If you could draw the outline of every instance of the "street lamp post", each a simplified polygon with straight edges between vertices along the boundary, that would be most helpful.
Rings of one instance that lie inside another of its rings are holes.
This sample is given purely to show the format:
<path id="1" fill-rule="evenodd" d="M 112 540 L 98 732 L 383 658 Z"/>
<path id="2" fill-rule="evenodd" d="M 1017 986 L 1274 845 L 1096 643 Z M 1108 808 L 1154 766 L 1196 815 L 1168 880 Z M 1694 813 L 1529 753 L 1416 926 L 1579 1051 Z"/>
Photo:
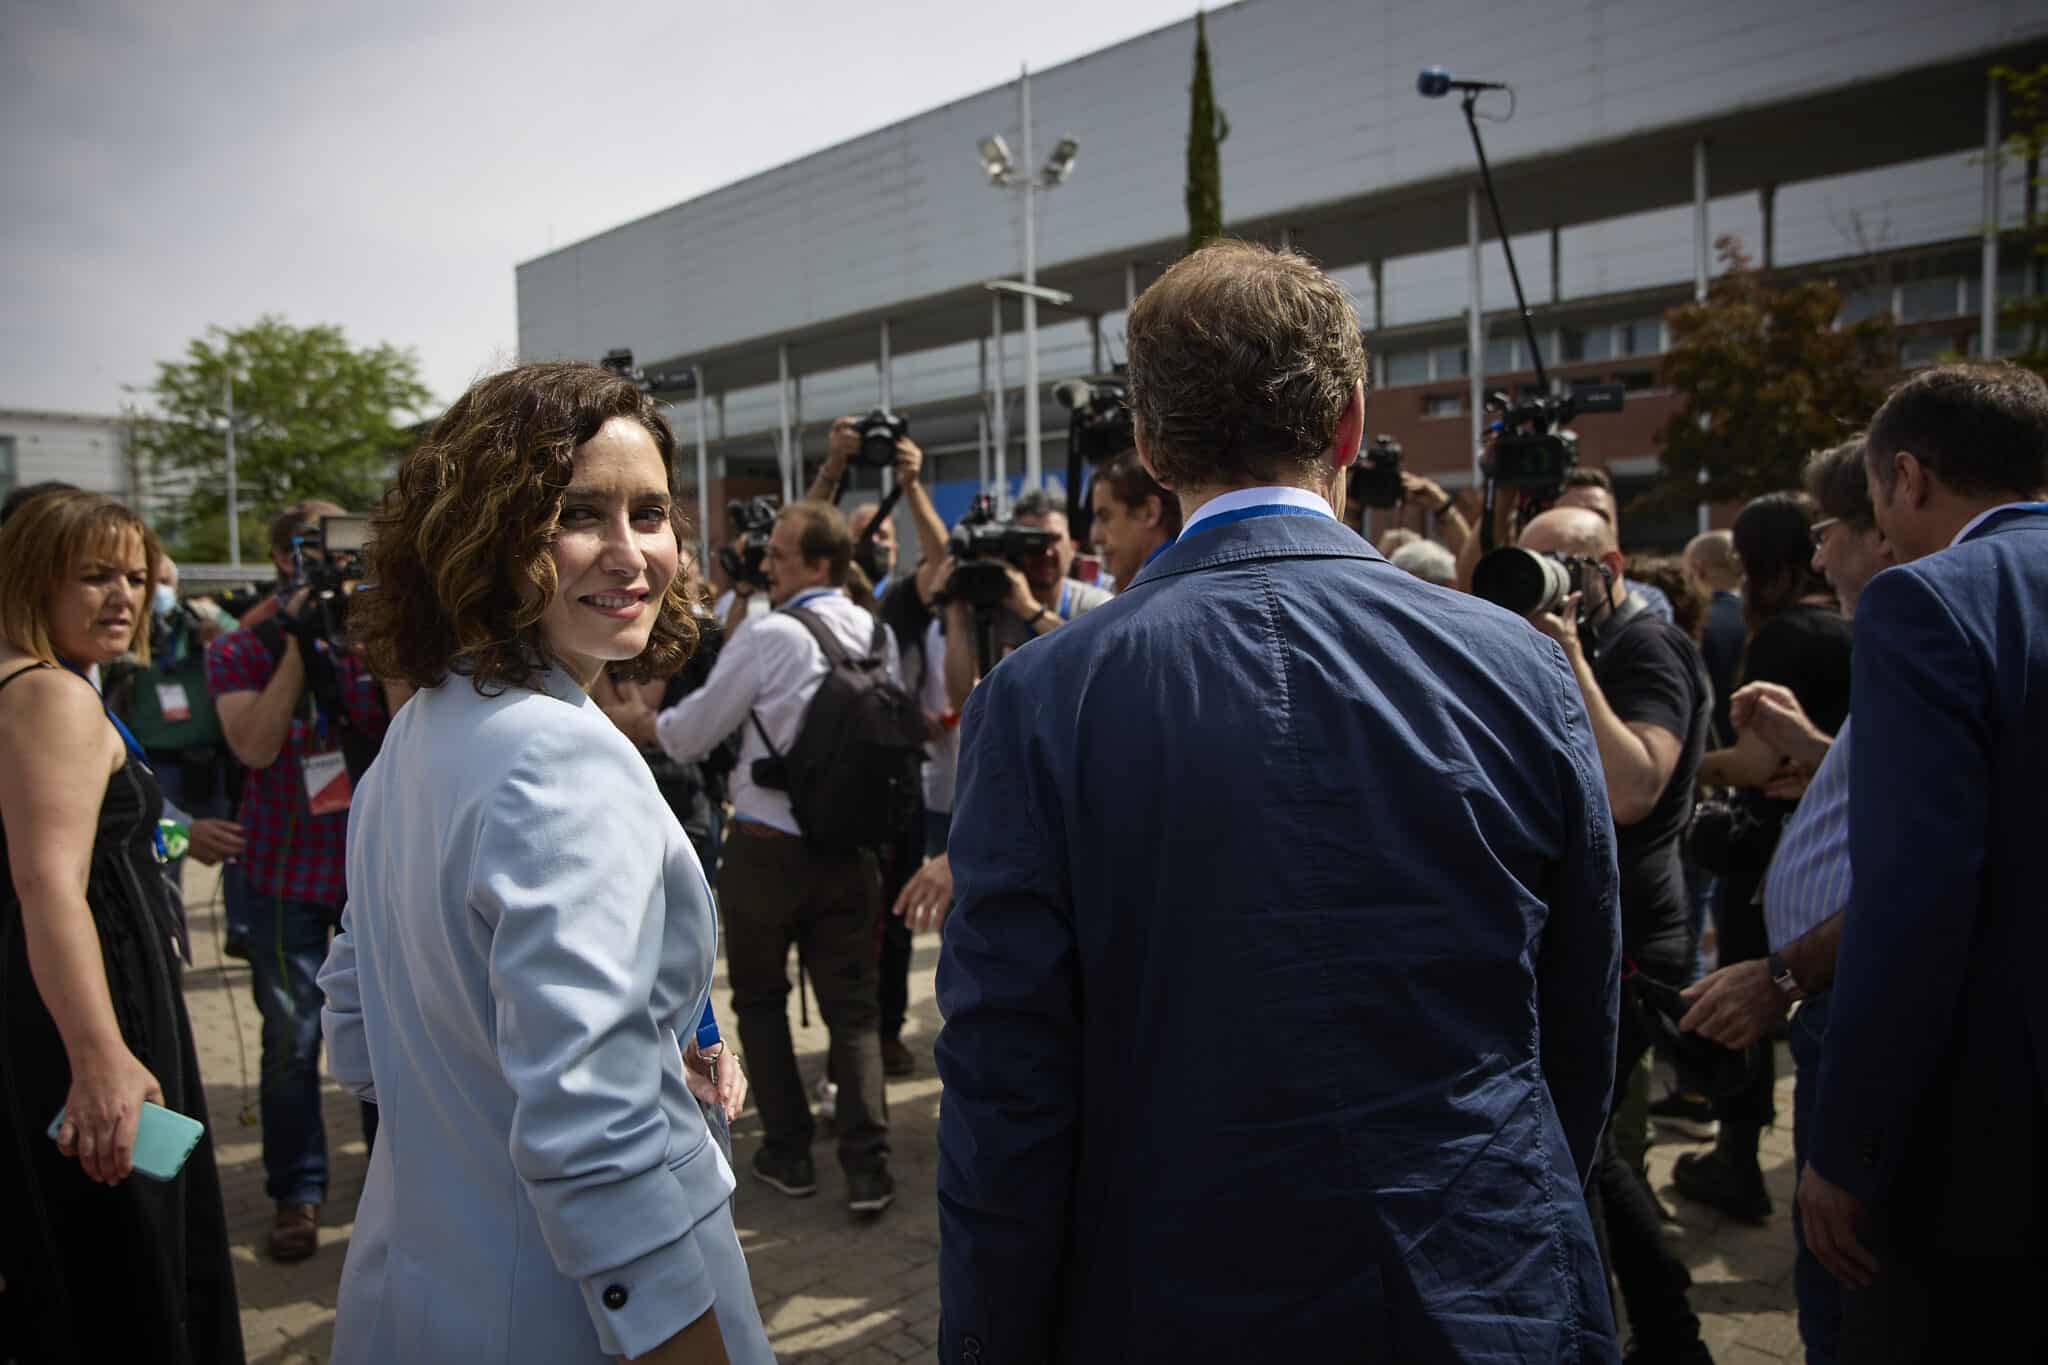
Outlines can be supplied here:
<path id="1" fill-rule="evenodd" d="M 226 510 L 229 562 L 230 567 L 240 568 L 242 563 L 239 539 L 239 504 L 232 371 L 224 374 L 224 422 L 226 477 Z"/>
<path id="2" fill-rule="evenodd" d="M 1021 192 L 1023 203 L 1022 280 L 1027 289 L 1036 287 L 1036 194 L 1063 185 L 1072 168 L 1079 142 L 1070 136 L 1062 138 L 1041 170 L 1019 172 L 1000 134 L 980 139 L 979 147 L 984 171 L 993 187 Z M 1025 356 L 1025 489 L 1037 489 L 1042 483 L 1041 426 L 1037 332 L 1037 298 L 1026 291 L 1022 295 Z M 1030 167 L 1035 159 L 1028 66 L 1020 68 L 1019 101 L 1023 166 Z"/>

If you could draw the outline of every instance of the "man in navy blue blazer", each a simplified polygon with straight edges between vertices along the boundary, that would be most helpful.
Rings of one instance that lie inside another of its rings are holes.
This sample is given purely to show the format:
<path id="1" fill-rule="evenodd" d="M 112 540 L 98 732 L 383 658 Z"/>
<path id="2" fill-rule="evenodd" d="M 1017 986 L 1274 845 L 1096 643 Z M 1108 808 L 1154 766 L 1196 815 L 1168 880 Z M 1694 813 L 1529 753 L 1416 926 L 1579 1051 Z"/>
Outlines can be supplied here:
<path id="1" fill-rule="evenodd" d="M 1845 1285 L 1842 1361 L 2048 1357 L 2048 1322 L 2038 1292 L 2048 1281 L 2048 995 L 2038 986 L 2048 949 L 2042 846 L 2048 835 L 2048 502 L 2048 384 L 2015 366 L 1957 365 L 1925 371 L 1897 388 L 1871 422 L 1865 462 L 1876 520 L 1900 563 L 1869 580 L 1855 617 L 1850 805 L 1851 898 L 1845 911 L 1810 1156 L 1797 1193 L 1809 1248 Z"/>
<path id="2" fill-rule="evenodd" d="M 1331 514 L 1362 438 L 1364 349 L 1348 294 L 1299 255 L 1222 242 L 1185 257 L 1148 290 L 1129 317 L 1129 382 L 1141 460 L 1182 502 L 1186 527 L 1111 603 L 1012 653 L 969 698 L 950 851 L 956 896 L 939 968 L 941 1360 L 972 1365 L 1056 1361 L 1608 1361 L 1617 1357 L 1611 1309 L 1582 1193 L 1613 1084 L 1619 949 L 1614 831 L 1586 709 L 1559 647 L 1508 612 L 1403 574 Z"/>

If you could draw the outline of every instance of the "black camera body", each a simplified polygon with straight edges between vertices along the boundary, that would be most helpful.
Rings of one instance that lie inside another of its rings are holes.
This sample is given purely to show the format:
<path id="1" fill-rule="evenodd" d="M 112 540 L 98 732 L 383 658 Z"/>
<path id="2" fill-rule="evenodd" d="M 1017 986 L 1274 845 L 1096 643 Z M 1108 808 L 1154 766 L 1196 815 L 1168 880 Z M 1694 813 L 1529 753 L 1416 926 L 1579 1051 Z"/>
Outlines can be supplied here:
<path id="1" fill-rule="evenodd" d="M 347 607 L 350 595 L 361 585 L 363 574 L 362 556 L 368 542 L 368 517 L 357 515 L 322 515 L 315 530 L 294 536 L 294 588 L 308 589 L 307 599 L 293 624 L 307 645 L 319 638 L 338 651 L 348 648 Z"/>
<path id="2" fill-rule="evenodd" d="M 735 499 L 728 503 L 727 516 L 740 530 L 739 544 L 722 546 L 718 553 L 719 564 L 730 580 L 760 588 L 767 587 L 764 564 L 769 541 L 778 512 L 776 501 L 768 496 L 756 496 L 749 499 Z"/>
<path id="3" fill-rule="evenodd" d="M 1128 387 L 1120 372 L 1065 380 L 1053 387 L 1053 395 L 1060 404 L 1069 410 L 1070 450 L 1086 462 L 1099 464 L 1135 446 L 1133 419 L 1127 405 Z"/>
<path id="4" fill-rule="evenodd" d="M 1580 385 L 1563 397 L 1542 396 L 1514 402 L 1498 391 L 1487 400 L 1487 409 L 1497 415 L 1498 434 L 1487 454 L 1485 473 L 1489 480 L 1500 487 L 1517 489 L 1538 502 L 1554 501 L 1562 492 L 1566 476 L 1578 463 L 1576 435 L 1566 427 L 1580 412 L 1620 412 L 1624 401 L 1624 388 L 1617 384 Z"/>
<path id="5" fill-rule="evenodd" d="M 1403 496 L 1401 476 L 1404 456 L 1403 447 L 1390 436 L 1382 435 L 1376 438 L 1372 446 L 1361 452 L 1350 473 L 1349 496 L 1365 507 L 1387 509 L 1398 506 Z"/>
<path id="6" fill-rule="evenodd" d="M 891 468 L 895 462 L 897 442 L 908 434 L 910 424 L 908 417 L 883 408 L 875 408 L 859 421 L 856 429 L 860 442 L 858 458 L 862 464 L 879 469 Z"/>
<path id="7" fill-rule="evenodd" d="M 1010 581 L 1004 565 L 1019 566 L 1059 544 L 1059 534 L 1049 528 L 1024 526 L 996 520 L 992 495 L 979 494 L 968 514 L 954 527 L 948 538 L 948 552 L 957 562 L 940 595 L 947 601 L 961 601 L 980 609 L 999 606 L 1010 593 Z"/>

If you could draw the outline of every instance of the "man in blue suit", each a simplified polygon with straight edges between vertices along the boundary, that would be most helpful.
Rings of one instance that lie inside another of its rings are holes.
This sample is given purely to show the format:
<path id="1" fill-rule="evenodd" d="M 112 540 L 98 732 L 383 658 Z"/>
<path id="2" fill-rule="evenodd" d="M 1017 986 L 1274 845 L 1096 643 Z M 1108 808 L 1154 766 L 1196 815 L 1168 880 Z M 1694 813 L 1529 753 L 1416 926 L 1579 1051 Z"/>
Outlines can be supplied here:
<path id="1" fill-rule="evenodd" d="M 1810 1156 L 1797 1193 L 1810 1249 L 1846 1286 L 1841 1361 L 2048 1357 L 2048 1320 L 2037 1297 L 2048 1276 L 2048 997 L 2037 984 L 2048 955 L 2048 910 L 2041 851 L 2048 830 L 2048 502 L 2048 384 L 2013 366 L 1957 365 L 1925 371 L 1896 389 L 1871 422 L 1865 460 L 1876 520 L 1901 564 L 1870 579 L 1855 619 L 1849 821 L 1852 893 L 1844 918 Z"/>
<path id="2" fill-rule="evenodd" d="M 957 897 L 939 964 L 941 1356 L 947 1362 L 1609 1360 L 1616 1356 L 1611 1311 L 1582 1191 L 1608 1104 L 1615 1053 L 1618 934 L 1614 830 L 1585 706 L 1561 650 L 1511 614 L 1403 574 L 1331 514 L 1362 438 L 1364 349 L 1348 294 L 1298 255 L 1219 242 L 1180 261 L 1138 301 L 1129 321 L 1129 376 L 1140 458 L 1185 510 L 1186 528 L 1113 602 L 1020 649 L 995 667 L 968 701 L 950 853 Z"/>

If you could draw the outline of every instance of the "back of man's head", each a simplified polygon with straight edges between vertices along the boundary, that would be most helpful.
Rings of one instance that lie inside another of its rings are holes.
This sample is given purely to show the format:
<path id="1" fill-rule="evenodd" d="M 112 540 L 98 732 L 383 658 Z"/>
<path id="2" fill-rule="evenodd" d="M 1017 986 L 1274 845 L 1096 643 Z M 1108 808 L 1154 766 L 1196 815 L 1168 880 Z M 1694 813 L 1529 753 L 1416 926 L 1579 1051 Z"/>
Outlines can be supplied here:
<path id="1" fill-rule="evenodd" d="M 1735 554 L 1731 532 L 1715 529 L 1696 536 L 1685 546 L 1684 557 L 1685 565 L 1693 577 L 1709 590 L 1732 591 L 1740 586 L 1741 567 Z"/>
<path id="2" fill-rule="evenodd" d="M 1865 461 L 1866 445 L 1864 438 L 1858 437 L 1840 445 L 1813 453 L 1806 463 L 1803 478 L 1806 492 L 1813 498 L 1823 516 L 1841 521 L 1855 531 L 1870 531 L 1875 525 L 1874 508 L 1869 495 Z"/>
<path id="3" fill-rule="evenodd" d="M 1921 372 L 1894 389 L 1872 420 L 1867 439 L 1869 462 L 1883 488 L 1890 491 L 1896 480 L 1894 456 L 1909 451 L 1951 493 L 1967 497 L 2030 497 L 2048 487 L 2048 383 L 2030 371 L 2006 363 L 1945 365 Z"/>
<path id="4" fill-rule="evenodd" d="M 1449 586 L 1454 582 L 1456 570 L 1455 556 L 1445 547 L 1435 542 L 1418 538 L 1397 548 L 1390 557 L 1392 565 L 1416 577 L 1440 586 Z"/>
<path id="5" fill-rule="evenodd" d="M 845 586 L 852 557 L 853 539 L 846 517 L 835 507 L 825 502 L 805 500 L 791 504 L 779 514 L 778 521 L 794 522 L 798 530 L 798 553 L 807 565 L 823 560 L 830 563 L 828 581 L 835 586 Z"/>
<path id="6" fill-rule="evenodd" d="M 1131 312 L 1127 329 L 1130 405 L 1145 457 L 1163 484 L 1178 490 L 1303 481 L 1316 472 L 1365 373 L 1365 352 L 1355 310 L 1346 289 L 1298 254 L 1227 239 L 1209 244 L 1175 264 L 1141 296 Z"/>

